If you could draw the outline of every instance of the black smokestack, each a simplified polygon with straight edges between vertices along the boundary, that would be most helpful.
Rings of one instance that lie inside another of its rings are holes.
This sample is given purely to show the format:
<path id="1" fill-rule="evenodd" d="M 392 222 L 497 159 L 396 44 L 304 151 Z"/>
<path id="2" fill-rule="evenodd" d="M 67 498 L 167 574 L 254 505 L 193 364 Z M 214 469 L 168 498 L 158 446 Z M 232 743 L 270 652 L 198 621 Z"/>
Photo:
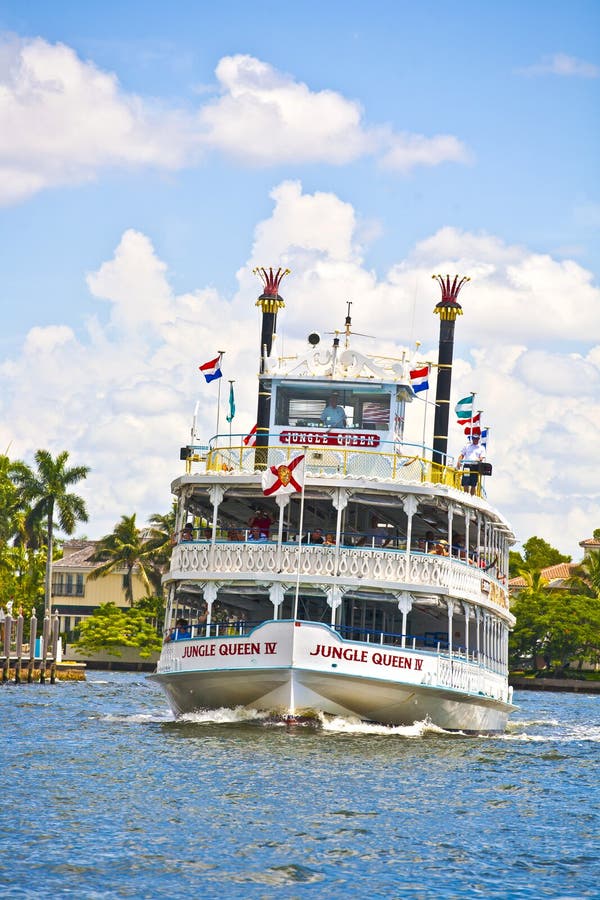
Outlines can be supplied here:
<path id="1" fill-rule="evenodd" d="M 257 418 L 255 466 L 258 470 L 266 468 L 269 435 L 270 401 L 271 400 L 270 379 L 263 377 L 265 373 L 265 358 L 271 354 L 274 337 L 276 333 L 277 311 L 285 305 L 283 298 L 278 293 L 281 281 L 291 270 L 279 268 L 274 272 L 272 268 L 266 269 L 261 267 L 254 269 L 253 273 L 259 275 L 263 283 L 263 292 L 256 301 L 256 305 L 261 307 L 262 313 Z"/>
<path id="2" fill-rule="evenodd" d="M 436 398 L 433 441 L 433 463 L 445 464 L 447 455 L 449 412 L 453 359 L 455 322 L 458 315 L 462 315 L 462 308 L 457 300 L 461 287 L 471 279 L 455 275 L 453 282 L 450 276 L 433 275 L 440 285 L 442 292 L 442 298 L 434 309 L 434 313 L 440 315 L 440 328 Z"/>

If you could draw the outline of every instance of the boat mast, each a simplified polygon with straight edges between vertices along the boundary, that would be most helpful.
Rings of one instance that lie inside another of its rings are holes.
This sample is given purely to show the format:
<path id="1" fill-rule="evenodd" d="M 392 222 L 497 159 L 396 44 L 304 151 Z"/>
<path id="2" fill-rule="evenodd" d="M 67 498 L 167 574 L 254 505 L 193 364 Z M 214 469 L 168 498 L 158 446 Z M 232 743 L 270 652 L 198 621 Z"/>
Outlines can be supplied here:
<path id="1" fill-rule="evenodd" d="M 456 299 L 464 283 L 470 281 L 469 277 L 456 275 L 451 282 L 451 276 L 434 275 L 431 277 L 439 282 L 443 296 L 436 305 L 433 312 L 440 316 L 440 329 L 438 359 L 438 367 L 433 436 L 433 450 L 432 459 L 434 463 L 445 464 L 447 452 L 449 412 L 453 358 L 455 322 L 458 315 L 462 315 L 462 308 Z"/>
<path id="2" fill-rule="evenodd" d="M 272 268 L 256 267 L 252 273 L 258 275 L 263 283 L 263 292 L 256 301 L 256 306 L 260 306 L 262 311 L 257 418 L 255 454 L 255 469 L 266 469 L 267 450 L 269 438 L 270 401 L 271 397 L 268 382 L 264 377 L 265 371 L 265 361 L 270 356 L 276 331 L 277 313 L 285 304 L 283 299 L 278 292 L 281 281 L 291 271 L 280 267 L 274 272 Z"/>

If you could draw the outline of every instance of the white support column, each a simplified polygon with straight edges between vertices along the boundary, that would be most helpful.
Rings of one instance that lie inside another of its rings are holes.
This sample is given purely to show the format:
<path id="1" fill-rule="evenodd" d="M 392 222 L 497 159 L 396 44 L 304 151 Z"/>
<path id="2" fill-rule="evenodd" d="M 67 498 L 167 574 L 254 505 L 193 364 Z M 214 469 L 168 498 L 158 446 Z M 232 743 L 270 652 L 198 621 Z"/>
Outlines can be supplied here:
<path id="1" fill-rule="evenodd" d="M 211 546 L 211 567 L 214 567 L 214 549 L 216 541 L 217 519 L 219 506 L 223 499 L 225 492 L 225 488 L 220 485 L 212 485 L 209 489 L 209 498 L 213 508 Z"/>
<path id="2" fill-rule="evenodd" d="M 332 504 L 337 513 L 336 520 L 336 537 L 335 560 L 334 572 L 339 575 L 339 561 L 341 546 L 341 530 L 343 513 L 347 506 L 352 493 L 351 491 L 345 488 L 337 488 L 330 492 L 332 500 Z"/>
<path id="3" fill-rule="evenodd" d="M 471 512 L 469 508 L 465 507 L 464 511 L 465 523 L 465 540 L 466 562 L 468 562 L 470 557 L 469 551 L 470 535 L 470 530 Z"/>
<path id="4" fill-rule="evenodd" d="M 402 632 L 401 645 L 403 649 L 406 645 L 407 625 L 407 617 L 411 610 L 413 605 L 413 596 L 407 592 L 401 592 L 396 595 L 398 603 L 398 608 L 402 616 Z"/>
<path id="5" fill-rule="evenodd" d="M 453 657 L 453 623 L 454 601 L 450 599 L 451 600 L 447 600 L 448 620 L 448 653 L 451 661 Z"/>
<path id="6" fill-rule="evenodd" d="M 273 618 L 276 620 L 281 618 L 280 611 L 281 613 L 281 607 L 284 599 L 285 589 L 283 585 L 279 582 L 273 582 L 269 589 L 270 601 L 272 602 L 274 609 L 274 613 Z"/>
<path id="7" fill-rule="evenodd" d="M 465 618 L 465 653 L 467 661 L 469 657 L 469 628 L 471 613 L 471 605 L 463 600 L 462 604 Z"/>
<path id="8" fill-rule="evenodd" d="M 481 638 L 480 633 L 481 615 L 481 611 L 479 607 L 475 607 L 476 633 L 476 643 L 477 661 L 480 666 L 481 660 Z"/>
<path id="9" fill-rule="evenodd" d="M 454 506 L 451 502 L 448 505 L 448 547 L 450 556 L 452 556 L 452 543 L 453 539 L 452 535 L 453 531 L 453 524 Z"/>
<path id="10" fill-rule="evenodd" d="M 206 582 L 203 591 L 204 598 L 207 604 L 206 635 L 206 636 L 210 636 L 210 627 L 212 619 L 212 608 L 218 593 L 218 584 L 215 582 Z"/>
<path id="11" fill-rule="evenodd" d="M 411 548 L 412 538 L 412 523 L 414 516 L 417 511 L 419 503 L 414 494 L 408 494 L 403 498 L 402 503 L 404 511 L 407 516 L 407 531 L 405 555 L 406 559 L 406 571 L 405 580 L 409 580 Z M 405 630 L 403 626 L 403 631 Z"/>
<path id="12" fill-rule="evenodd" d="M 290 494 L 282 494 L 278 493 L 275 498 L 277 504 L 279 508 L 278 537 L 277 540 L 277 570 L 281 571 L 281 553 L 284 517 L 284 513 L 290 501 Z"/>
<path id="13" fill-rule="evenodd" d="M 335 625 L 337 611 L 341 604 L 344 591 L 340 587 L 333 585 L 327 589 L 327 602 L 331 609 L 331 625 Z"/>

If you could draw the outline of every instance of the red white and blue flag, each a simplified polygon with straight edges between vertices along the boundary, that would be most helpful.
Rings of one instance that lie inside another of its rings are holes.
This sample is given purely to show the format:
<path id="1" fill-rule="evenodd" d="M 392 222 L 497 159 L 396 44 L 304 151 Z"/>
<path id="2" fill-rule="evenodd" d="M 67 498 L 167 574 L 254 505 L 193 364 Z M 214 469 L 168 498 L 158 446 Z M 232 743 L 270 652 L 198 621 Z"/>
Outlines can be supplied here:
<path id="1" fill-rule="evenodd" d="M 464 432 L 467 438 L 471 438 L 473 434 L 474 435 L 480 437 L 480 442 L 483 446 L 487 446 L 488 432 L 488 427 L 481 428 L 479 425 L 475 425 L 471 430 L 470 426 L 465 427 Z"/>
<path id="2" fill-rule="evenodd" d="M 266 496 L 271 496 L 275 494 L 283 494 L 302 493 L 304 485 L 304 462 L 305 456 L 302 454 L 292 459 L 289 463 L 269 467 L 262 475 L 262 482 L 263 494 Z"/>
<path id="3" fill-rule="evenodd" d="M 429 390 L 429 384 L 428 380 L 429 372 L 429 366 L 424 366 L 424 367 L 412 370 L 410 370 L 410 375 L 412 387 L 415 393 Z"/>
<path id="4" fill-rule="evenodd" d="M 222 373 L 220 368 L 221 358 L 220 353 L 216 358 L 205 363 L 198 368 L 203 374 L 208 384 L 211 381 L 222 377 Z"/>
<path id="5" fill-rule="evenodd" d="M 243 442 L 245 446 L 249 446 L 252 447 L 256 445 L 257 424 L 255 424 L 249 433 L 243 438 Z"/>

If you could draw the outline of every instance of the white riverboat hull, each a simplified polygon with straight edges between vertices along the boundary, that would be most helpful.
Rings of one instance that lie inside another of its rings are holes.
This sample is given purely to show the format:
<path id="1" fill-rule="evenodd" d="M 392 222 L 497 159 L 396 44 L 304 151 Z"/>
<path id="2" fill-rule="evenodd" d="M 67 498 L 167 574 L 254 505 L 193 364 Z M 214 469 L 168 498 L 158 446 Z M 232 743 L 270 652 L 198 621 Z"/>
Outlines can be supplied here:
<path id="1" fill-rule="evenodd" d="M 176 716 L 201 710 L 228 707 L 245 707 L 285 719 L 295 716 L 337 715 L 392 725 L 407 725 L 427 719 L 445 730 L 484 733 L 504 731 L 509 713 L 514 709 L 505 677 L 470 662 L 433 652 L 342 639 L 330 626 L 312 622 L 271 621 L 262 624 L 246 636 L 205 637 L 171 642 L 165 646 L 155 674 L 150 677 L 161 685 Z"/>

